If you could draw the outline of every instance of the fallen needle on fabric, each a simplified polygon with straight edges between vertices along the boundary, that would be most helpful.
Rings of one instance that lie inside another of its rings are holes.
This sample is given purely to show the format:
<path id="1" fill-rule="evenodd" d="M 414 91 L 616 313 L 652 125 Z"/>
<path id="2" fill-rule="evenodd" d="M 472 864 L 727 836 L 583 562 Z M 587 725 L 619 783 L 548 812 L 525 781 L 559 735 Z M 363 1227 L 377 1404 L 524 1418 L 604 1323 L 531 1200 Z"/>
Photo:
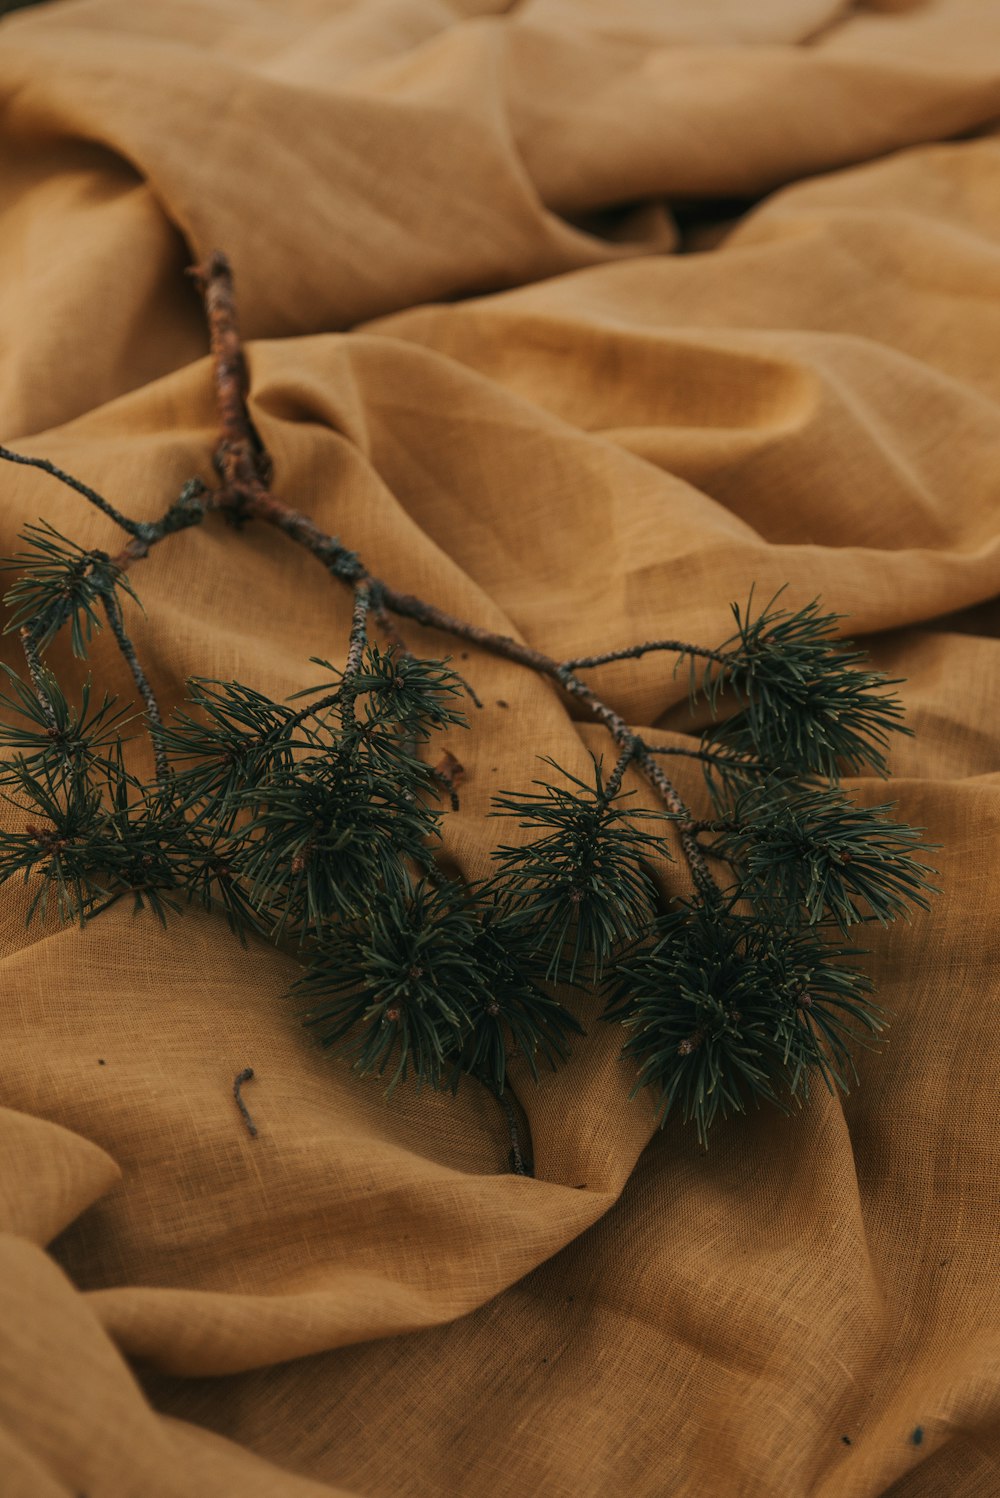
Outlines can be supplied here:
<path id="1" fill-rule="evenodd" d="M 255 1074 L 252 1068 L 247 1067 L 240 1071 L 234 1079 L 233 1094 L 236 1104 L 245 1122 L 248 1131 L 251 1137 L 256 1138 L 258 1131 L 242 1098 L 241 1091 L 243 1084 L 254 1079 Z"/>

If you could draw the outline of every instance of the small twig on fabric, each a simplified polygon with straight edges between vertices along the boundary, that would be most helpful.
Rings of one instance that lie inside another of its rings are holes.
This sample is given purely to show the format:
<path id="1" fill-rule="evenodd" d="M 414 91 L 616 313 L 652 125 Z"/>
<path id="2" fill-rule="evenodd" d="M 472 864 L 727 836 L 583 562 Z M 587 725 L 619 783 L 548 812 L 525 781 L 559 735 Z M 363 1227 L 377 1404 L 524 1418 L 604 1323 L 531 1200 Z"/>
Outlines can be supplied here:
<path id="1" fill-rule="evenodd" d="M 457 791 L 458 786 L 464 778 L 465 773 L 464 766 L 450 750 L 445 749 L 440 760 L 432 772 L 434 778 L 448 794 L 452 811 L 460 811 L 460 803 Z"/>
<path id="2" fill-rule="evenodd" d="M 483 710 L 483 703 L 475 690 L 471 684 L 462 674 L 450 667 L 455 677 L 464 689 L 475 707 L 479 710 Z"/>
<path id="3" fill-rule="evenodd" d="M 243 1084 L 254 1079 L 255 1075 L 253 1068 L 246 1067 L 236 1075 L 233 1085 L 233 1097 L 242 1116 L 250 1136 L 254 1138 L 258 1137 L 258 1132 L 241 1094 Z"/>

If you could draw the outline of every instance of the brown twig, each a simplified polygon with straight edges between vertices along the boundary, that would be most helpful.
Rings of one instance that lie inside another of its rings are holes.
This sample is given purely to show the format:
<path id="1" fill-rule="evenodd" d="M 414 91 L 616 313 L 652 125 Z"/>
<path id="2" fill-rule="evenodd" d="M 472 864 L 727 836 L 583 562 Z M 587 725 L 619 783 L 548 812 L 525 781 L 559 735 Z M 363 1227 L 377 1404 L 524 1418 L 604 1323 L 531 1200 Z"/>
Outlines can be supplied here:
<path id="1" fill-rule="evenodd" d="M 326 694 L 307 706 L 300 709 L 291 717 L 282 721 L 281 728 L 284 733 L 297 727 L 311 717 L 320 715 L 327 709 L 335 705 L 342 699 L 342 688 L 338 687 L 335 691 Z"/>
<path id="2" fill-rule="evenodd" d="M 277 501 L 268 489 L 272 465 L 247 408 L 248 376 L 235 302 L 232 272 L 227 256 L 216 250 L 204 264 L 189 271 L 202 293 L 208 324 L 216 390 L 222 433 L 213 458 L 222 484 L 214 504 L 238 524 L 249 518 L 261 519 L 283 531 L 318 558 L 337 575 L 351 582 L 365 578 L 365 569 L 356 556 L 335 539 L 322 532 L 310 518 Z"/>
<path id="3" fill-rule="evenodd" d="M 343 674 L 340 695 L 342 721 L 356 724 L 356 700 L 359 688 L 358 676 L 368 638 L 367 622 L 370 605 L 370 593 L 368 587 L 362 584 L 355 588 L 354 605 L 348 651 Z"/>
<path id="4" fill-rule="evenodd" d="M 360 668 L 367 639 L 367 618 L 370 606 L 370 591 L 365 585 L 359 585 L 355 592 L 355 602 L 349 641 L 349 647 L 343 675 L 345 681 L 349 681 L 356 676 Z"/>
<path id="5" fill-rule="evenodd" d="M 241 1091 L 243 1084 L 254 1079 L 255 1075 L 253 1068 L 247 1067 L 238 1073 L 234 1080 L 233 1087 L 233 1095 L 237 1106 L 243 1118 L 250 1136 L 254 1138 L 258 1136 L 258 1131 L 242 1098 Z"/>
<path id="6" fill-rule="evenodd" d="M 446 748 L 432 772 L 434 778 L 448 794 L 452 810 L 456 812 L 460 810 L 460 804 L 457 788 L 464 778 L 465 772 L 464 767 L 454 754 Z"/>
<path id="7" fill-rule="evenodd" d="M 158 522 L 136 521 L 125 515 L 95 490 L 48 460 L 16 453 L 0 444 L 0 459 L 16 464 L 34 467 L 51 475 L 84 497 L 130 536 L 128 543 L 111 561 L 119 570 L 125 570 L 131 561 L 145 557 L 153 545 L 166 536 L 200 522 L 209 507 L 201 498 L 208 494 L 207 486 L 198 478 L 186 482 L 178 499 Z"/>
<path id="8" fill-rule="evenodd" d="M 203 297 L 208 324 L 217 398 L 222 428 L 222 437 L 215 451 L 216 468 L 222 483 L 225 506 L 238 513 L 243 502 L 263 490 L 269 478 L 270 464 L 247 408 L 248 374 L 235 306 L 232 275 L 227 256 L 215 251 L 202 266 L 192 267 L 188 273 L 196 283 Z"/>

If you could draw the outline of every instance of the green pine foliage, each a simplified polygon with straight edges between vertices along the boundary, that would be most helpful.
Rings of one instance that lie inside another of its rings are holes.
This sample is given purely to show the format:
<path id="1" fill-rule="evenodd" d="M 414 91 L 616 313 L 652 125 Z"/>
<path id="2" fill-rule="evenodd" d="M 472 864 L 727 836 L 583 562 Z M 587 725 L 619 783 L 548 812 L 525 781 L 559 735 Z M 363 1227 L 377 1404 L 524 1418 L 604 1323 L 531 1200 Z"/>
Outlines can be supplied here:
<path id="1" fill-rule="evenodd" d="M 362 1071 L 384 1074 L 391 1066 L 391 1084 L 410 1076 L 439 1087 L 469 1025 L 469 1005 L 477 1001 L 482 982 L 473 951 L 473 928 L 460 890 L 424 879 L 414 884 L 405 878 L 352 922 L 343 923 L 330 945 L 321 947 L 297 991 L 311 1003 L 305 1014 L 305 1024 L 316 1027 L 325 1045 L 346 1040 Z"/>
<path id="2" fill-rule="evenodd" d="M 913 855 L 924 847 L 920 830 L 891 820 L 892 803 L 871 807 L 856 804 L 838 786 L 805 784 L 769 777 L 733 796 L 728 821 L 721 821 L 711 848 L 737 871 L 741 893 L 758 909 L 788 923 L 833 921 L 843 930 L 858 922 L 874 920 L 886 925 L 915 906 L 929 910 L 929 867 Z"/>
<path id="3" fill-rule="evenodd" d="M 886 688 L 898 684 L 867 668 L 865 653 L 837 638 L 837 626 L 844 616 L 822 613 L 817 600 L 796 611 L 775 607 L 776 598 L 755 617 L 751 616 L 752 598 L 746 609 L 732 605 L 738 630 L 721 649 L 722 661 L 710 658 L 699 673 L 696 656 L 691 657 L 692 700 L 703 695 L 715 713 L 729 695 L 740 709 L 711 728 L 705 744 L 752 756 L 782 773 L 836 779 L 845 770 L 859 774 L 869 767 L 881 775 L 887 772 L 885 755 L 892 733 L 909 732 L 902 722 L 902 705 Z"/>
<path id="4" fill-rule="evenodd" d="M 100 701 L 92 701 L 93 687 L 89 676 L 82 685 L 79 705 L 71 704 L 53 674 L 42 667 L 36 684 L 25 684 L 10 667 L 0 664 L 10 684 L 10 691 L 0 693 L 0 749 L 9 752 L 15 762 L 30 766 L 47 765 L 54 773 L 84 773 L 88 766 L 108 764 L 108 757 L 122 741 L 121 730 L 132 716 L 131 709 L 118 707 L 116 701 L 105 693 Z"/>
<path id="5" fill-rule="evenodd" d="M 453 1089 L 464 1071 L 478 1076 L 501 1095 L 504 1089 L 508 1056 L 520 1055 L 537 1082 L 540 1062 L 554 1070 L 569 1057 L 571 1037 L 585 1034 L 582 1026 L 569 1009 L 554 995 L 546 981 L 545 945 L 536 941 L 537 933 L 525 924 L 512 919 L 510 909 L 501 896 L 483 891 L 478 899 L 473 946 L 478 972 L 484 977 L 452 1074 Z"/>
<path id="6" fill-rule="evenodd" d="M 684 905 L 657 920 L 650 938 L 638 943 L 617 965 L 607 1017 L 621 1021 L 629 1033 L 623 1052 L 638 1066 L 636 1088 L 652 1087 L 663 1119 L 674 1109 L 693 1122 L 702 1141 L 717 1117 L 744 1111 L 749 1100 L 763 1098 L 775 1103 L 807 1093 L 810 1075 L 816 1071 L 829 1086 L 845 1088 L 854 1071 L 848 1044 L 878 1034 L 882 1027 L 880 1012 L 869 1000 L 870 981 L 848 961 L 863 953 L 827 939 L 818 927 L 772 922 L 739 908 L 741 889 L 716 905 Z"/>
<path id="7" fill-rule="evenodd" d="M 107 599 L 114 599 L 117 590 L 138 601 L 126 576 L 103 551 L 85 550 L 44 522 L 27 526 L 22 538 L 28 549 L 9 558 L 3 570 L 15 570 L 19 576 L 4 597 L 11 613 L 7 629 L 27 628 L 37 648 L 44 649 L 68 622 L 74 655 L 84 659 L 93 634 L 102 627 L 101 610 Z"/>
<path id="8" fill-rule="evenodd" d="M 614 771 L 595 761 L 584 777 L 544 759 L 546 778 L 496 797 L 492 813 L 518 830 L 493 850 L 490 876 L 468 885 L 445 877 L 435 856 L 455 782 L 434 768 L 436 735 L 464 726 L 467 688 L 449 665 L 369 638 L 377 594 L 359 584 L 345 667 L 317 660 L 329 679 L 284 704 L 243 683 L 193 679 L 185 707 L 162 722 L 123 622 L 134 594 L 126 575 L 106 553 L 82 549 L 43 523 L 27 529 L 6 601 L 25 650 L 26 677 L 9 670 L 0 701 L 0 793 L 8 807 L 0 842 L 0 883 L 18 877 L 29 887 L 28 916 L 85 922 L 122 898 L 166 921 L 192 903 L 221 915 L 241 940 L 275 940 L 303 964 L 291 998 L 311 1033 L 393 1087 L 406 1080 L 453 1089 L 469 1074 L 502 1095 L 514 1056 L 534 1075 L 563 1063 L 583 1028 L 574 1009 L 584 991 L 602 998 L 606 1020 L 623 1026 L 623 1054 L 640 1088 L 651 1089 L 661 1121 L 678 1114 L 705 1140 L 715 1120 L 763 1100 L 783 1107 L 807 1095 L 811 1078 L 845 1089 L 854 1077 L 852 1046 L 872 1043 L 885 1023 L 847 929 L 924 910 L 933 889 L 920 832 L 892 819 L 892 805 L 860 806 L 839 783 L 842 773 L 885 772 L 891 735 L 905 730 L 893 685 L 837 634 L 840 620 L 818 606 L 734 609 L 737 632 L 717 650 L 662 642 L 618 654 L 669 649 L 689 663 L 692 704 L 708 704 L 714 721 L 689 751 L 705 766 L 707 820 L 669 801 L 660 814 L 636 805 L 634 777 L 656 750 L 619 724 Z M 147 708 L 142 716 L 85 686 L 74 704 L 39 656 L 63 628 L 79 656 L 108 621 Z M 156 539 L 202 518 L 201 490 L 190 489 L 160 524 Z M 125 728 L 148 728 L 158 768 L 153 782 L 139 776 Z M 678 849 L 696 874 L 694 895 L 686 894 Z"/>
<path id="9" fill-rule="evenodd" d="M 309 1002 L 304 1019 L 327 1046 L 344 1042 L 363 1072 L 390 1073 L 390 1088 L 410 1074 L 419 1082 L 456 1087 L 462 1072 L 475 1073 L 500 1093 L 504 1089 L 508 1053 L 515 1044 L 536 1076 L 539 1057 L 553 1066 L 568 1055 L 568 1036 L 583 1032 L 575 1018 L 539 984 L 534 944 L 524 940 L 523 927 L 509 927 L 494 902 L 479 908 L 475 892 L 439 879 L 423 879 L 415 884 L 404 878 L 354 921 L 341 925 L 330 943 L 321 944 L 295 992 Z"/>
<path id="10" fill-rule="evenodd" d="M 546 979 L 574 983 L 582 975 L 599 984 L 608 960 L 652 921 L 657 899 L 653 861 L 672 857 L 665 839 L 665 817 L 628 804 L 634 792 L 608 795 L 601 764 L 593 762 L 593 786 L 545 759 L 565 783 L 537 781 L 538 792 L 504 793 L 494 799 L 494 815 L 515 818 L 520 828 L 533 834 L 525 844 L 499 846 L 492 856 L 501 869 L 495 884 L 508 908 L 507 925 L 524 927 L 537 951 L 547 953 Z M 648 828 L 658 823 L 658 834 Z"/>

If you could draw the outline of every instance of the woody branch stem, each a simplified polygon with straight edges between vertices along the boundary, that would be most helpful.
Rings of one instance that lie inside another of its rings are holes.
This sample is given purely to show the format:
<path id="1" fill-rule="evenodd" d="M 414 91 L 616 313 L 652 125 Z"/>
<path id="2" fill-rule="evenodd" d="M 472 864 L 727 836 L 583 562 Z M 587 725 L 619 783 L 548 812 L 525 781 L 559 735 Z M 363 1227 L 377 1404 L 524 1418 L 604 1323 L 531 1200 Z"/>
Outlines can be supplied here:
<path id="1" fill-rule="evenodd" d="M 56 721 L 45 686 L 43 671 L 36 640 L 30 628 L 23 627 L 19 633 L 29 675 L 36 692 L 44 716 L 50 728 L 56 728 Z"/>
<path id="2" fill-rule="evenodd" d="M 169 768 L 158 730 L 162 729 L 162 718 L 155 694 L 138 657 L 134 644 L 124 627 L 118 602 L 113 594 L 107 593 L 102 596 L 102 601 L 109 624 L 122 656 L 129 668 L 145 706 L 152 740 L 157 779 L 161 787 L 165 787 L 169 778 Z"/>

